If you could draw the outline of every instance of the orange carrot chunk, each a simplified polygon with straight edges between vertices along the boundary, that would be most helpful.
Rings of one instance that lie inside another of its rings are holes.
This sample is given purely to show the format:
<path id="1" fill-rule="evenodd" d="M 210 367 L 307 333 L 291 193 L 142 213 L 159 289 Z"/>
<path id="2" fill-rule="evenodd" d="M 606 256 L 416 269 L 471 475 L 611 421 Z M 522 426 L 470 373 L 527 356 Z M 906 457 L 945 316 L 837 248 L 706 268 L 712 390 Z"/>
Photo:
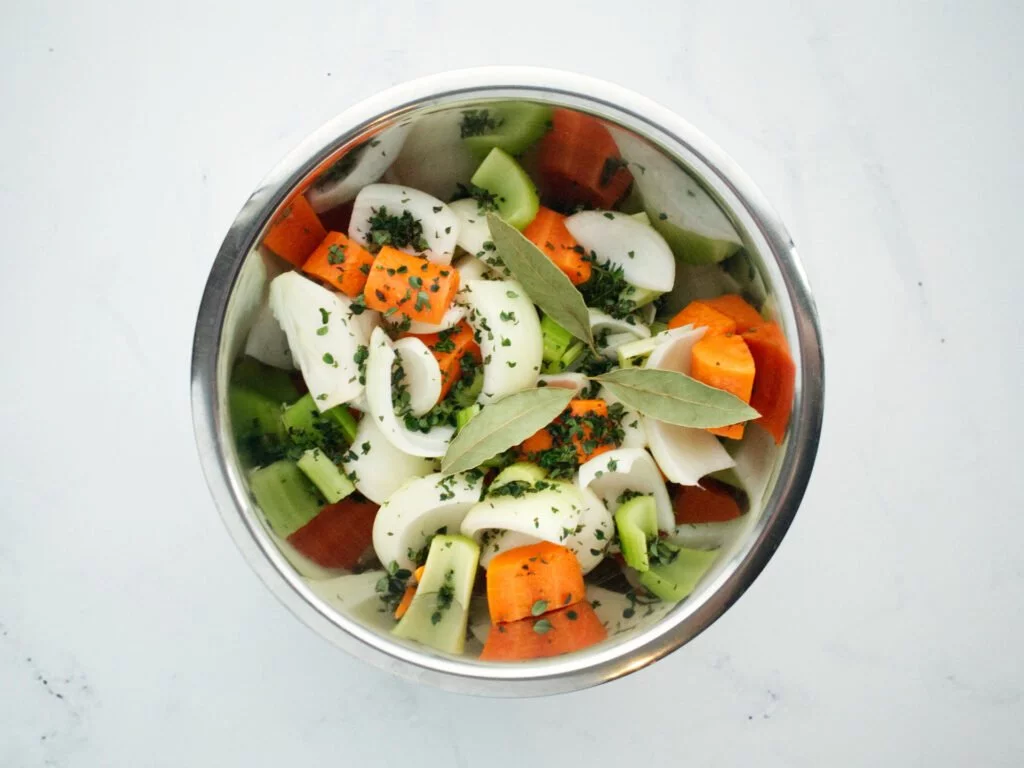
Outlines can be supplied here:
<path id="1" fill-rule="evenodd" d="M 596 399 L 588 400 L 578 399 L 571 401 L 565 412 L 551 425 L 540 430 L 520 444 L 520 452 L 527 458 L 536 458 L 536 455 L 554 447 L 557 441 L 564 445 L 566 436 L 575 447 L 577 462 L 581 464 L 600 454 L 613 449 L 616 445 L 605 435 L 595 437 L 594 429 L 589 420 L 608 419 L 608 406 L 604 400 Z M 567 421 L 566 416 L 575 418 Z"/>
<path id="2" fill-rule="evenodd" d="M 328 234 L 305 197 L 299 194 L 289 202 L 273 222 L 263 241 L 263 245 L 276 254 L 300 268 Z"/>
<path id="3" fill-rule="evenodd" d="M 397 621 L 402 618 L 409 608 L 416 593 L 418 582 L 419 584 L 426 566 L 419 566 L 415 571 L 406 588 L 402 598 L 395 610 L 394 616 Z"/>
<path id="4" fill-rule="evenodd" d="M 701 480 L 703 486 L 678 486 L 673 496 L 675 520 L 678 525 L 723 522 L 742 516 L 742 511 L 736 498 L 726 485 L 709 478 Z"/>
<path id="5" fill-rule="evenodd" d="M 585 259 L 577 243 L 564 224 L 566 217 L 548 208 L 542 206 L 533 220 L 523 232 L 524 236 L 536 245 L 570 280 L 576 286 L 590 279 L 592 269 L 590 262 Z"/>
<path id="6" fill-rule="evenodd" d="M 567 204 L 584 203 L 600 208 L 611 208 L 626 192 L 633 180 L 609 131 L 600 120 L 592 116 L 567 109 L 555 109 L 552 114 L 552 127 L 538 145 L 538 165 L 544 188 L 554 198 Z"/>
<path id="7" fill-rule="evenodd" d="M 345 234 L 331 231 L 301 267 L 304 272 L 323 281 L 328 287 L 338 290 L 353 298 L 362 293 L 374 258 L 369 252 L 360 245 L 351 241 Z"/>
<path id="8" fill-rule="evenodd" d="M 508 623 L 500 623 L 492 627 L 479 659 L 488 661 L 517 661 L 549 657 L 581 650 L 606 639 L 607 631 L 589 603 L 583 601 L 576 604 L 547 613 L 541 617 L 524 619 Z"/>
<path id="9" fill-rule="evenodd" d="M 403 334 L 420 339 L 430 350 L 437 361 L 442 375 L 442 388 L 439 401 L 445 398 L 452 387 L 462 376 L 462 358 L 468 354 L 479 360 L 481 356 L 480 349 L 474 338 L 474 333 L 470 325 L 464 321 L 451 329 L 433 334 Z"/>
<path id="10" fill-rule="evenodd" d="M 316 517 L 288 537 L 288 541 L 303 555 L 325 568 L 341 568 L 352 570 L 362 556 L 372 544 L 372 532 L 378 506 L 372 503 L 344 499 L 336 504 L 324 506 Z"/>
<path id="11" fill-rule="evenodd" d="M 536 544 L 508 550 L 493 557 L 487 571 L 487 599 L 492 623 L 514 621 L 560 607 L 572 605 L 584 599 L 585 591 L 581 569 L 575 555 L 565 547 L 544 541 Z"/>
<path id="12" fill-rule="evenodd" d="M 781 444 L 785 436 L 791 412 L 795 387 L 795 366 L 780 327 L 775 323 L 766 323 L 742 335 L 755 363 L 756 373 L 750 403 L 762 416 L 756 421 L 771 433 L 777 444 Z"/>
<path id="13" fill-rule="evenodd" d="M 691 377 L 710 386 L 730 392 L 746 403 L 750 403 L 755 374 L 755 365 L 754 360 L 742 337 L 734 335 L 711 335 L 703 338 L 694 345 L 691 356 Z M 734 439 L 741 439 L 744 432 L 744 423 L 709 429 L 712 434 Z"/>
<path id="14" fill-rule="evenodd" d="M 712 299 L 702 300 L 704 304 L 727 316 L 736 323 L 736 332 L 741 333 L 761 325 L 765 322 L 760 313 L 740 296 L 736 294 L 728 294 Z"/>
<path id="15" fill-rule="evenodd" d="M 385 316 L 398 323 L 406 317 L 419 322 L 438 323 L 450 306 L 459 287 L 459 273 L 454 267 L 435 264 L 421 257 L 407 254 L 387 245 L 381 249 L 372 265 L 363 291 L 366 305 L 371 309 L 383 312 Z"/>
<path id="16" fill-rule="evenodd" d="M 687 325 L 692 325 L 696 327 L 707 327 L 706 336 L 729 333 L 734 333 L 736 329 L 736 322 L 730 317 L 701 300 L 694 300 L 669 321 L 668 325 L 670 329 L 678 328 Z"/>

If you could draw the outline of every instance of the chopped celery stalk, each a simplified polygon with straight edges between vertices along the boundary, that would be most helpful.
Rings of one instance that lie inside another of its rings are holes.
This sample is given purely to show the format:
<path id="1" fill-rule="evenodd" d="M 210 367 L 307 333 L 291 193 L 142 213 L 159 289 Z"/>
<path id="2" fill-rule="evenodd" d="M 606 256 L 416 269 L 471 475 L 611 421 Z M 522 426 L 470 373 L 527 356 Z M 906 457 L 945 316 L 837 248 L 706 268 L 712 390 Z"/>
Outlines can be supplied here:
<path id="1" fill-rule="evenodd" d="M 545 315 L 540 324 L 542 333 L 543 349 L 542 357 L 545 362 L 558 362 L 568 349 L 575 338 L 568 331 L 550 317 Z"/>
<path id="2" fill-rule="evenodd" d="M 233 384 L 229 387 L 228 399 L 232 430 L 237 442 L 251 437 L 270 436 L 281 438 L 286 437 L 282 421 L 281 404 L 268 396 L 241 386 Z"/>
<path id="3" fill-rule="evenodd" d="M 457 387 L 454 398 L 457 404 L 463 408 L 468 408 L 474 405 L 483 388 L 484 376 L 482 368 L 474 366 L 472 378 L 467 386 Z"/>
<path id="4" fill-rule="evenodd" d="M 480 549 L 476 541 L 460 535 L 435 535 L 431 541 L 423 573 L 410 606 L 393 631 L 396 636 L 417 641 L 443 652 L 458 654 L 464 651 L 470 598 L 477 571 Z"/>
<path id="5" fill-rule="evenodd" d="M 294 402 L 299 397 L 299 393 L 289 374 L 285 371 L 266 365 L 251 357 L 245 355 L 234 366 L 231 377 L 232 384 L 261 394 L 279 404 Z"/>
<path id="6" fill-rule="evenodd" d="M 635 286 L 629 285 L 621 292 L 621 298 L 627 300 L 632 301 L 637 308 L 643 307 L 657 299 L 662 293 L 654 290 L 642 288 Z"/>
<path id="7" fill-rule="evenodd" d="M 616 350 L 620 366 L 623 368 L 640 367 L 649 356 L 661 340 L 652 337 L 640 339 L 620 345 Z"/>
<path id="8" fill-rule="evenodd" d="M 641 211 L 632 215 L 631 217 L 644 224 L 649 225 L 651 224 L 650 219 L 646 211 Z"/>
<path id="9" fill-rule="evenodd" d="M 532 486 L 546 477 L 546 471 L 537 465 L 529 462 L 520 462 L 511 465 L 500 472 L 492 482 L 488 490 L 492 492 L 497 489 L 512 482 L 525 482 Z"/>
<path id="10" fill-rule="evenodd" d="M 354 440 L 359 424 L 345 405 L 338 405 L 322 413 L 321 417 L 335 423 L 344 435 L 347 442 L 351 445 Z"/>
<path id="11" fill-rule="evenodd" d="M 491 149 L 497 147 L 512 155 L 519 155 L 542 137 L 547 130 L 552 108 L 543 105 L 527 103 L 507 102 L 499 105 L 470 110 L 463 110 L 462 130 L 464 143 L 478 161 L 484 159 Z"/>
<path id="12" fill-rule="evenodd" d="M 477 415 L 481 410 L 481 406 L 477 403 L 456 412 L 456 429 L 459 430 L 463 429 L 469 421 Z"/>
<path id="13" fill-rule="evenodd" d="M 634 497 L 619 507 L 614 516 L 622 553 L 627 565 L 642 573 L 649 570 L 648 539 L 657 537 L 658 533 L 657 512 L 655 498 L 651 495 Z"/>
<path id="14" fill-rule="evenodd" d="M 288 434 L 298 440 L 310 440 L 321 444 L 325 438 L 324 432 L 325 424 L 337 427 L 349 445 L 354 441 L 358 424 L 345 405 L 339 405 L 320 413 L 310 392 L 294 403 L 286 407 L 281 416 L 281 420 Z M 327 432 L 333 431 L 327 426 Z"/>
<path id="15" fill-rule="evenodd" d="M 250 474 L 250 488 L 269 525 L 277 535 L 286 538 L 302 527 L 319 514 L 323 503 L 313 486 L 294 462 L 287 460 L 281 460 L 254 471 Z"/>
<path id="16" fill-rule="evenodd" d="M 522 230 L 534 219 L 539 208 L 539 200 L 535 186 L 521 166 L 507 153 L 499 148 L 493 148 L 474 174 L 471 183 L 486 190 L 495 196 L 499 215 L 510 225 Z"/>
<path id="17" fill-rule="evenodd" d="M 333 505 L 350 494 L 355 490 L 355 486 L 346 474 L 341 471 L 323 452 L 315 448 L 304 452 L 296 464 L 299 468 L 320 491 L 326 500 Z"/>
<path id="18" fill-rule="evenodd" d="M 556 361 L 544 365 L 543 370 L 543 374 L 555 374 L 560 373 L 568 369 L 585 351 L 585 344 L 581 341 L 575 341 L 569 347 L 562 357 Z"/>
<path id="19" fill-rule="evenodd" d="M 292 404 L 285 407 L 281 415 L 281 419 L 285 428 L 290 435 L 298 436 L 299 434 L 312 433 L 315 428 L 314 424 L 318 411 L 311 393 L 308 393 Z"/>
<path id="20" fill-rule="evenodd" d="M 500 453 L 495 456 L 480 463 L 480 467 L 487 469 L 498 468 L 502 466 L 506 459 L 506 453 Z"/>
<path id="21" fill-rule="evenodd" d="M 640 574 L 640 581 L 643 586 L 660 599 L 667 602 L 678 602 L 690 594 L 700 579 L 711 566 L 718 555 L 718 551 L 708 551 L 680 548 L 675 558 L 667 564 L 659 564 Z"/>
<path id="22" fill-rule="evenodd" d="M 667 323 L 656 321 L 650 324 L 650 329 L 652 336 L 656 336 L 656 335 L 669 329 Z"/>

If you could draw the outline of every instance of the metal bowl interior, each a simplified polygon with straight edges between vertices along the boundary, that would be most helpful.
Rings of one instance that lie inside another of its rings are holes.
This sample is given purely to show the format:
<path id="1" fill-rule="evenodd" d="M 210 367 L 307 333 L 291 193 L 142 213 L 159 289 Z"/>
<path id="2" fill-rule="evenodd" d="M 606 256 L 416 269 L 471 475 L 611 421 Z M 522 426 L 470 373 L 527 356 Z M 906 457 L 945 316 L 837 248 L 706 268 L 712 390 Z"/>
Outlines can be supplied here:
<path id="1" fill-rule="evenodd" d="M 716 620 L 746 590 L 774 553 L 796 512 L 810 476 L 820 433 L 823 408 L 823 361 L 817 317 L 807 282 L 788 234 L 756 188 L 725 154 L 685 121 L 651 101 L 607 83 L 558 72 L 525 68 L 492 68 L 449 73 L 402 85 L 354 107 L 320 129 L 274 169 L 243 207 L 227 235 L 211 271 L 196 325 L 191 383 L 195 432 L 204 472 L 227 527 L 254 570 L 292 612 L 319 633 L 352 654 L 403 677 L 454 691 L 501 696 L 541 695 L 581 689 L 637 670 L 685 644 Z M 590 112 L 655 160 L 661 174 L 692 181 L 717 204 L 741 245 L 738 257 L 789 338 L 797 371 L 795 402 L 788 439 L 771 458 L 763 506 L 724 548 L 715 565 L 689 597 L 667 613 L 582 652 L 541 661 L 501 665 L 448 656 L 397 639 L 320 596 L 293 566 L 265 525 L 251 497 L 231 433 L 226 399 L 228 378 L 275 268 L 258 246 L 271 221 L 296 195 L 306 193 L 321 175 L 358 146 L 430 121 L 449 121 L 464 110 L 508 100 L 531 102 Z"/>

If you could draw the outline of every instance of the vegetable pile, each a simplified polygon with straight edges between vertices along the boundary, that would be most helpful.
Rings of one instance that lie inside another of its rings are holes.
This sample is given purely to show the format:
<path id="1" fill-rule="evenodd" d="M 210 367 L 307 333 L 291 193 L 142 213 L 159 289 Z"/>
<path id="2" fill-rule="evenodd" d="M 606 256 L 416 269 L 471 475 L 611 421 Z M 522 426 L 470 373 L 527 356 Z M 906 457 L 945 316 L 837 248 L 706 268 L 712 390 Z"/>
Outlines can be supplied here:
<path id="1" fill-rule="evenodd" d="M 728 543 L 759 513 L 777 445 L 786 438 L 796 372 L 781 327 L 761 313 L 765 288 L 726 219 L 694 180 L 641 141 L 586 114 L 534 104 L 502 102 L 436 114 L 390 129 L 348 152 L 282 208 L 263 238 L 261 251 L 273 278 L 230 379 L 230 423 L 254 499 L 283 553 L 325 601 L 381 629 L 441 652 L 509 663 L 578 651 L 658 617 L 694 591 Z"/>

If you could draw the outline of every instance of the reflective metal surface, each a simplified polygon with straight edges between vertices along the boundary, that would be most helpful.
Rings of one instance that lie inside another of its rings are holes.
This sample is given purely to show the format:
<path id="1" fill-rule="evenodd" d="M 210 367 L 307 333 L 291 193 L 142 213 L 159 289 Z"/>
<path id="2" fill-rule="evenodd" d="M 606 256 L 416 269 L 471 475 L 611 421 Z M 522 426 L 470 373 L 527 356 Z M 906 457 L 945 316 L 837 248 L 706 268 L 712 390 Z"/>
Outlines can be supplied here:
<path id="1" fill-rule="evenodd" d="M 808 483 L 819 440 L 823 410 L 823 360 L 817 316 L 806 278 L 788 233 L 755 186 L 723 152 L 684 120 L 649 100 L 611 84 L 571 74 L 531 68 L 486 68 L 446 73 L 401 85 L 353 107 L 314 133 L 267 176 L 237 216 L 214 262 L 199 312 L 194 339 L 191 383 L 195 434 L 205 475 L 225 523 L 249 563 L 273 592 L 297 617 L 349 653 L 408 679 L 454 691 L 501 696 L 543 695 L 580 689 L 614 679 L 642 667 L 675 650 L 704 630 L 741 596 L 775 552 L 795 514 Z M 528 663 L 500 665 L 438 655 L 427 649 L 399 642 L 329 608 L 314 595 L 286 561 L 261 523 L 248 493 L 227 420 L 226 385 L 232 361 L 238 353 L 256 288 L 241 286 L 258 267 L 250 256 L 276 212 L 351 146 L 386 127 L 431 110 L 491 99 L 529 100 L 585 110 L 645 138 L 685 168 L 725 210 L 743 241 L 744 251 L 755 256 L 780 321 L 789 337 L 798 374 L 792 425 L 778 463 L 774 483 L 760 519 L 693 594 L 658 623 L 572 655 Z"/>

